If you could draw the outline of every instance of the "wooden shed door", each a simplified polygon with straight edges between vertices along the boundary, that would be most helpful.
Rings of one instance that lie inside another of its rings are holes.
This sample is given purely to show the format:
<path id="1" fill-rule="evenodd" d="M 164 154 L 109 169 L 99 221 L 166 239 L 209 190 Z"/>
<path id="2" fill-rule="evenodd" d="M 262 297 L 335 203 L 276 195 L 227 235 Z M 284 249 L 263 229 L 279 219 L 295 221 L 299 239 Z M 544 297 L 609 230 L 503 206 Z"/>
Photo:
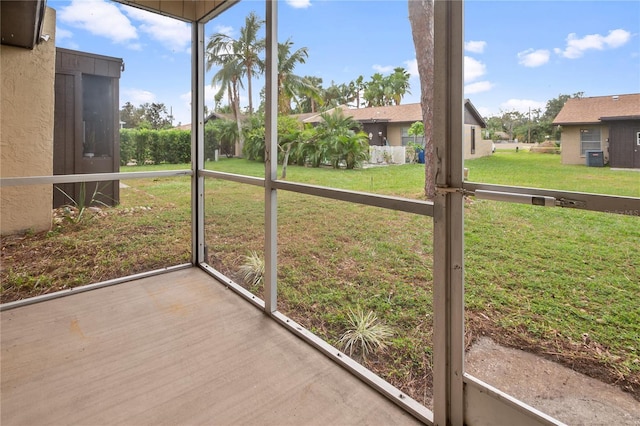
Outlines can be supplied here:
<path id="1" fill-rule="evenodd" d="M 640 168 L 640 122 L 636 121 L 630 122 L 620 122 L 612 123 L 610 127 L 609 138 L 610 160 L 610 166 L 620 168 Z"/>
<path id="2" fill-rule="evenodd" d="M 79 74 L 71 74 L 56 72 L 55 79 L 55 91 L 54 126 L 53 175 L 75 174 L 75 166 L 74 149 L 76 137 L 76 120 L 77 90 L 79 78 Z M 71 203 L 77 196 L 73 184 L 55 184 L 53 191 L 53 207 L 56 208 Z"/>

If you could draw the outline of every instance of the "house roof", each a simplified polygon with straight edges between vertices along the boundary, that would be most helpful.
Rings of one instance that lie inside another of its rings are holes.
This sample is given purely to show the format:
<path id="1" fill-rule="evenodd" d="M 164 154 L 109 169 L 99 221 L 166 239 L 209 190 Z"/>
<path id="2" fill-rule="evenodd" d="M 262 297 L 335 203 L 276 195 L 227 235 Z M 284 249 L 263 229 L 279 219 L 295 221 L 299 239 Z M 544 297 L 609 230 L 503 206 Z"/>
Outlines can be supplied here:
<path id="1" fill-rule="evenodd" d="M 629 119 L 634 117 L 640 116 L 640 93 L 638 94 L 632 94 L 568 99 L 561 110 L 553 121 L 553 125 L 588 124 L 595 124 L 607 119 Z"/>
<path id="2" fill-rule="evenodd" d="M 413 103 L 411 104 L 353 109 L 343 106 L 335 107 L 341 109 L 345 115 L 353 118 L 353 119 L 362 123 L 373 123 L 377 122 L 394 123 L 411 123 L 423 120 L 421 105 L 420 103 Z M 482 127 L 486 127 L 486 122 L 467 98 L 465 101 L 465 111 L 470 114 Z M 319 123 L 322 119 L 319 112 L 303 118 L 299 117 L 303 123 Z M 475 123 L 467 123 L 465 120 L 465 124 L 477 124 Z M 335 108 L 327 111 L 328 112 L 335 110 Z"/>
<path id="3" fill-rule="evenodd" d="M 196 1 L 192 0 L 114 0 L 120 3 L 143 9 L 152 12 L 190 22 L 195 22 L 208 19 L 218 14 L 230 6 L 238 2 L 238 0 L 200 0 Z"/>

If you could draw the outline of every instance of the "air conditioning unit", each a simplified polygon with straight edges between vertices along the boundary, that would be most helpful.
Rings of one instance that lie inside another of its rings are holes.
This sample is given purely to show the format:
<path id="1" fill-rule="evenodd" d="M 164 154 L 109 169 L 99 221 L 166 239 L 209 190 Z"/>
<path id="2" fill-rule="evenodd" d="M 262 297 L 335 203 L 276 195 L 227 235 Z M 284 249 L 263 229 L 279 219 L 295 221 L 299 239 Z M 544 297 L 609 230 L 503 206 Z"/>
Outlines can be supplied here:
<path id="1" fill-rule="evenodd" d="M 586 150 L 586 165 L 589 167 L 604 167 L 604 154 L 602 150 Z"/>

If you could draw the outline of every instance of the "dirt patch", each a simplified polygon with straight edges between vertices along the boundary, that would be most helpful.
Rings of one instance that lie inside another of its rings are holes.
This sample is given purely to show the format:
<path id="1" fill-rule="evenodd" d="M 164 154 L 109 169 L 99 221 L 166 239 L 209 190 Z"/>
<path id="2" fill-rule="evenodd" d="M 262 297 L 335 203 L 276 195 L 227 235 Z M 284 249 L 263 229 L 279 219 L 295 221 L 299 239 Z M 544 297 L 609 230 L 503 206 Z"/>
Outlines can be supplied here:
<path id="1" fill-rule="evenodd" d="M 559 332 L 554 338 L 542 340 L 533 338 L 524 330 L 518 333 L 506 333 L 502 328 L 498 327 L 485 315 L 467 311 L 467 349 L 472 348 L 478 340 L 487 337 L 502 346 L 531 353 L 589 377 L 614 386 L 627 393 L 633 398 L 640 402 L 640 375 L 625 372 L 620 360 L 610 354 L 606 347 L 590 340 L 588 335 L 583 335 L 583 342 L 575 342 L 568 339 Z"/>
<path id="2" fill-rule="evenodd" d="M 563 422 L 573 425 L 640 425 L 640 404 L 629 394 L 616 387 L 586 376 L 542 357 L 523 351 L 498 345 L 489 338 L 483 337 L 474 343 L 466 358 L 466 371 L 473 376 L 515 397 L 533 407 Z"/>

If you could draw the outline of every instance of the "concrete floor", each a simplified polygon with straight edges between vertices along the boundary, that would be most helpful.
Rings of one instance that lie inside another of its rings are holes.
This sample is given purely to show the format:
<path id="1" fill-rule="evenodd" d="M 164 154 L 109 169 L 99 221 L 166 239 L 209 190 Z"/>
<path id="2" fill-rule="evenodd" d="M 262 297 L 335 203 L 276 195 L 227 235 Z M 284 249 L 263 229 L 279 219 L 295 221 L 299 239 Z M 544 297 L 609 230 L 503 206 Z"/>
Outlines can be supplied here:
<path id="1" fill-rule="evenodd" d="M 178 424 L 345 425 L 373 425 L 420 424 L 416 419 L 288 331 L 199 269 L 191 268 L 1 312 L 1 425 L 92 424 L 174 425 Z"/>

